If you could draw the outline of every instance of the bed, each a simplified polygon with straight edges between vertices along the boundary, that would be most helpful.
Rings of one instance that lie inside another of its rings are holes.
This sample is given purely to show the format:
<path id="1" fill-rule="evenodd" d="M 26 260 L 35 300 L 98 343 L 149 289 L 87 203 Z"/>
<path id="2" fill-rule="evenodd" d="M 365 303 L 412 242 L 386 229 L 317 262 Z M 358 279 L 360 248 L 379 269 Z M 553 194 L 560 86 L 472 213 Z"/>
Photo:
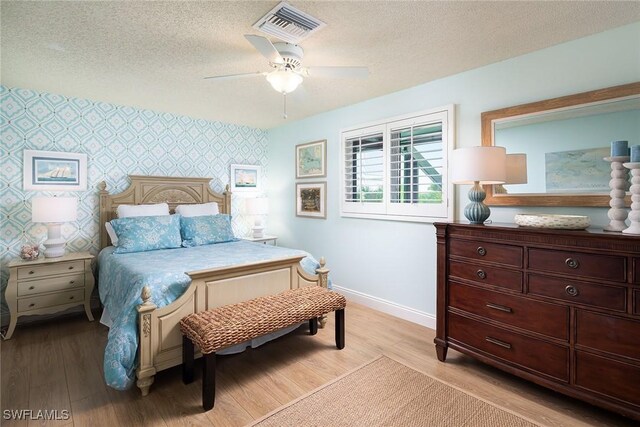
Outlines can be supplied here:
<path id="1" fill-rule="evenodd" d="M 104 223 L 116 218 L 116 209 L 120 204 L 135 205 L 167 202 L 172 210 L 178 205 L 217 202 L 220 213 L 231 214 L 231 195 L 228 190 L 221 194 L 211 191 L 208 178 L 182 178 L 132 175 L 130 187 L 120 194 L 110 195 L 104 182 L 100 184 L 100 243 L 101 253 L 98 260 L 100 275 L 117 281 L 131 279 L 135 286 L 121 286 L 121 290 L 99 281 L 100 296 L 115 322 L 133 323 L 137 333 L 123 334 L 117 328 L 111 327 L 105 357 L 105 376 L 110 368 L 109 364 L 114 352 L 121 352 L 120 356 L 136 357 L 135 382 L 144 396 L 148 394 L 157 372 L 182 363 L 180 319 L 188 314 L 304 286 L 328 286 L 328 271 L 322 258 L 317 263 L 303 251 L 280 248 L 242 241 L 188 248 L 153 251 L 119 255 L 123 265 L 115 266 L 99 265 L 110 254 L 109 241 Z M 160 274 L 172 275 L 176 278 L 171 286 L 159 285 L 155 281 Z M 131 304 L 116 304 L 116 292 L 136 294 L 128 297 Z M 176 256 L 183 256 L 186 271 L 180 271 L 178 267 L 172 267 Z M 150 276 L 138 275 L 136 268 L 142 264 L 151 272 Z M 229 254 L 242 254 L 238 260 L 229 261 Z M 125 388 L 127 383 L 108 384 L 117 388 Z M 227 244 L 224 257 L 219 254 Z M 325 319 L 320 319 L 320 327 L 324 326 Z"/>

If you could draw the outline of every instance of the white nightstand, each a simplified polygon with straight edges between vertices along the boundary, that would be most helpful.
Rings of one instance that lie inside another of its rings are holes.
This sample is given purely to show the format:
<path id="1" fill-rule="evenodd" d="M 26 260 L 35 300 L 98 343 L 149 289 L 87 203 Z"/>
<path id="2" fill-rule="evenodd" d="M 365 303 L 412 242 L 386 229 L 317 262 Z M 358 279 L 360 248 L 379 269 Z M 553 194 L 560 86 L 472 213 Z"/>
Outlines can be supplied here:
<path id="1" fill-rule="evenodd" d="M 265 236 L 259 238 L 255 238 L 251 236 L 242 237 L 242 241 L 243 240 L 254 242 L 261 242 L 265 244 L 271 242 L 272 245 L 277 246 L 277 241 L 278 237 L 277 236 L 269 235 L 263 235 Z"/>
<path id="2" fill-rule="evenodd" d="M 14 331 L 18 318 L 27 315 L 56 313 L 77 305 L 84 305 L 86 315 L 90 321 L 94 321 L 90 308 L 90 300 L 95 282 L 91 267 L 91 262 L 94 256 L 88 253 L 70 253 L 61 257 L 51 258 L 42 257 L 33 261 L 16 260 L 9 263 L 10 274 L 5 296 L 10 314 L 10 322 L 8 330 L 4 338 L 10 339 Z"/>

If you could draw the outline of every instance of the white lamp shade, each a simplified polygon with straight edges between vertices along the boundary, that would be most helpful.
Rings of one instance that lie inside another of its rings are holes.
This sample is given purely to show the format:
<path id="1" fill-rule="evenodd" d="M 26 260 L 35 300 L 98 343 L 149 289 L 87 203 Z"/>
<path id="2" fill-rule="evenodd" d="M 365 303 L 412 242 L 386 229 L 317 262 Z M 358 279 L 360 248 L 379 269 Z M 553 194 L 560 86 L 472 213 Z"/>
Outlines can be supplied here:
<path id="1" fill-rule="evenodd" d="M 456 184 L 472 184 L 477 181 L 482 184 L 500 184 L 505 182 L 506 178 L 506 151 L 504 147 L 490 146 L 482 146 L 478 147 L 466 147 L 457 149 L 452 152 L 451 161 L 451 181 Z"/>
<path id="2" fill-rule="evenodd" d="M 507 154 L 506 163 L 506 180 L 505 184 L 525 184 L 528 182 L 527 173 L 527 161 L 526 154 L 522 153 L 515 153 L 513 154 Z"/>
<path id="3" fill-rule="evenodd" d="M 77 198 L 71 197 L 34 197 L 32 200 L 32 222 L 37 223 L 61 223 L 73 221 L 77 220 Z"/>
<path id="4" fill-rule="evenodd" d="M 268 199 L 263 197 L 258 198 L 250 198 L 246 200 L 245 206 L 246 214 L 253 215 L 264 215 L 268 214 L 269 209 L 268 204 Z"/>
<path id="5" fill-rule="evenodd" d="M 304 80 L 302 76 L 292 71 L 282 70 L 277 70 L 268 74 L 266 77 L 267 80 L 275 90 L 281 93 L 289 93 L 294 91 L 299 85 Z"/>

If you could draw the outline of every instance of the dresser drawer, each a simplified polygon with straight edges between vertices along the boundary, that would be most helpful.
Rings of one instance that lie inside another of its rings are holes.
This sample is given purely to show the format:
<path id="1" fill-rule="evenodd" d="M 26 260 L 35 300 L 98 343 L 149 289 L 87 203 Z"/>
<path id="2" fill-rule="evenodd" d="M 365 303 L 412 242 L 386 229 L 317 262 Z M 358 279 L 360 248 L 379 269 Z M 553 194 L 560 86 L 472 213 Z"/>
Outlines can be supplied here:
<path id="1" fill-rule="evenodd" d="M 497 292 L 451 282 L 450 286 L 449 305 L 468 312 L 524 329 L 560 339 L 568 340 L 569 307 L 536 301 L 512 295 L 507 295 Z"/>
<path id="2" fill-rule="evenodd" d="M 479 264 L 473 264 L 455 261 L 449 261 L 449 276 L 473 281 L 482 284 L 510 289 L 522 292 L 522 272 L 496 267 L 492 267 Z"/>
<path id="3" fill-rule="evenodd" d="M 491 262 L 509 265 L 516 267 L 522 267 L 523 253 L 522 247 L 483 242 L 479 241 L 452 240 L 449 247 L 450 255 L 468 258 L 474 260 L 485 262 Z"/>
<path id="4" fill-rule="evenodd" d="M 18 296 L 23 296 L 43 293 L 81 287 L 85 286 L 85 280 L 84 273 L 78 274 L 66 275 L 50 278 L 45 278 L 37 280 L 22 281 L 18 282 Z"/>
<path id="5" fill-rule="evenodd" d="M 18 280 L 52 276 L 53 275 L 75 272 L 80 272 L 84 271 L 84 260 L 77 260 L 75 261 L 61 262 L 57 263 L 36 265 L 28 267 L 22 267 L 18 268 Z"/>
<path id="6" fill-rule="evenodd" d="M 496 327 L 448 312 L 449 321 L 448 330 L 448 336 L 452 339 L 486 353 L 514 364 L 521 368 L 550 376 L 564 382 L 568 382 L 568 347 L 548 343 L 542 340 L 531 338 L 500 328 Z"/>
<path id="7" fill-rule="evenodd" d="M 621 282 L 626 282 L 626 258 L 619 256 L 600 255 L 577 252 L 537 249 L 529 249 L 528 254 L 528 269 L 562 273 L 571 275 L 616 281 Z"/>
<path id="8" fill-rule="evenodd" d="M 640 393 L 638 388 L 640 383 L 640 366 L 637 364 L 629 364 L 616 361 L 577 350 L 576 355 L 576 377 L 575 382 L 577 386 L 636 405 L 636 409 L 640 411 Z"/>
<path id="9" fill-rule="evenodd" d="M 84 303 L 84 289 L 77 289 L 79 290 L 68 291 L 44 295 L 18 299 L 18 311 L 23 312 L 45 308 L 65 304 L 76 302 L 80 303 Z"/>
<path id="10" fill-rule="evenodd" d="M 528 274 L 528 292 L 529 294 L 555 298 L 569 302 L 583 304 L 606 309 L 616 310 L 622 312 L 626 312 L 626 296 L 627 288 L 620 286 L 605 286 L 534 274 Z"/>
<path id="11" fill-rule="evenodd" d="M 578 310 L 576 322 L 576 345 L 600 350 L 640 360 L 640 321 L 630 320 L 582 310 Z"/>
<path id="12" fill-rule="evenodd" d="M 633 314 L 640 315 L 640 290 L 637 289 L 633 291 Z"/>

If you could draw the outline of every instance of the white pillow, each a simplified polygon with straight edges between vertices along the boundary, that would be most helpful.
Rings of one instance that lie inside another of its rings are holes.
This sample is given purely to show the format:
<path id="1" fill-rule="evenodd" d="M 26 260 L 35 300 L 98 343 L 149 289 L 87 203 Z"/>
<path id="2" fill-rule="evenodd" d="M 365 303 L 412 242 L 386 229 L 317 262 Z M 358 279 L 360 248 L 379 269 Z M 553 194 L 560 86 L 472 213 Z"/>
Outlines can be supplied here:
<path id="1" fill-rule="evenodd" d="M 185 217 L 207 216 L 211 215 L 215 215 L 219 213 L 219 208 L 218 203 L 214 202 L 200 204 L 182 205 L 178 205 L 175 209 L 175 213 Z"/>
<path id="2" fill-rule="evenodd" d="M 151 216 L 170 215 L 168 203 L 158 203 L 160 204 L 140 205 L 119 205 L 117 208 L 117 217 L 120 218 L 130 217 L 147 216 Z"/>
<path id="3" fill-rule="evenodd" d="M 110 223 L 111 222 L 106 222 L 105 224 L 105 228 L 108 235 L 113 246 L 118 246 L 118 238 L 113 227 Z"/>

